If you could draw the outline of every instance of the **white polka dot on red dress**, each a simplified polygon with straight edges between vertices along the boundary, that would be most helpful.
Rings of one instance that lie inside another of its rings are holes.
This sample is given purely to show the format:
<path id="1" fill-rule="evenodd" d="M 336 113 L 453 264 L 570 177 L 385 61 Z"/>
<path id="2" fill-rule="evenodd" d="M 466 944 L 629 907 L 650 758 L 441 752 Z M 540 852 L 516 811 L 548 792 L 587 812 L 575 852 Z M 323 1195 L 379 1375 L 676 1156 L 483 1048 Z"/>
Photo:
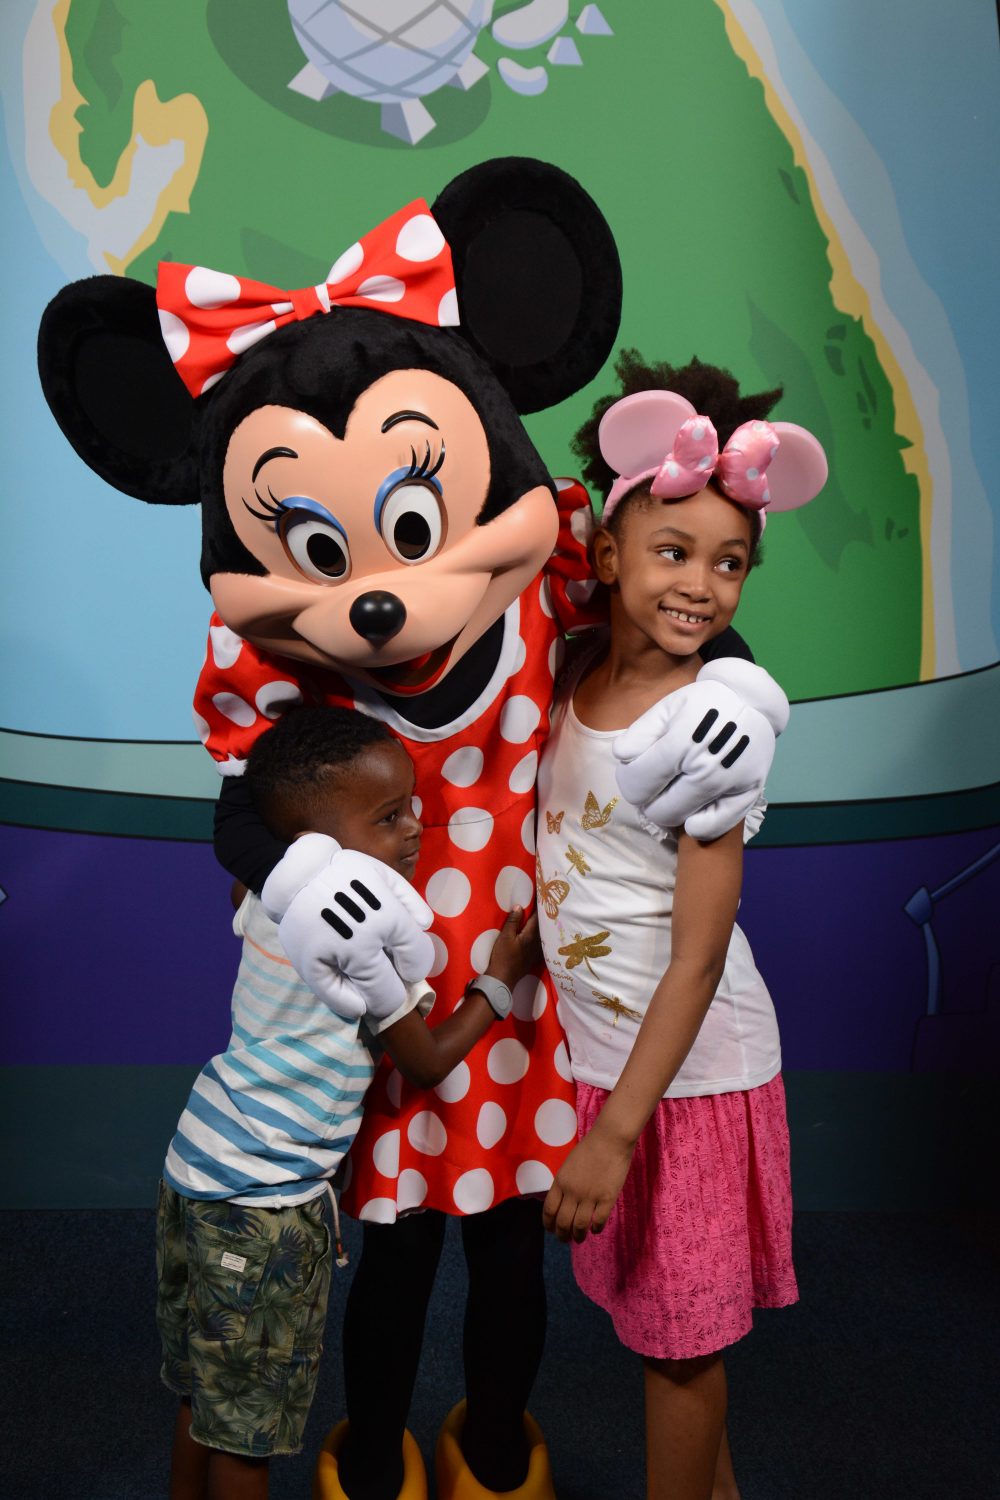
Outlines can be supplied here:
<path id="1" fill-rule="evenodd" d="M 507 1114 L 496 1101 L 486 1101 L 481 1107 L 477 1118 L 476 1133 L 480 1145 L 487 1150 L 492 1149 L 502 1138 L 507 1128 Z"/>
<path id="2" fill-rule="evenodd" d="M 490 1048 L 487 1058 L 487 1072 L 494 1082 L 504 1084 L 513 1084 L 519 1082 L 526 1074 L 530 1065 L 530 1056 L 526 1047 L 517 1038 L 507 1037 L 499 1040 Z"/>
<path id="3" fill-rule="evenodd" d="M 471 1084 L 471 1073 L 468 1064 L 463 1060 L 436 1086 L 434 1091 L 443 1102 L 450 1103 L 458 1102 L 468 1094 Z"/>
<path id="4" fill-rule="evenodd" d="M 439 1116 L 432 1111 L 424 1110 L 414 1115 L 407 1128 L 407 1139 L 414 1150 L 430 1156 L 439 1156 L 444 1150 L 447 1143 L 447 1132 Z"/>
<path id="5" fill-rule="evenodd" d="M 481 1212 L 490 1207 L 495 1197 L 495 1188 L 492 1176 L 486 1168 L 474 1168 L 460 1175 L 455 1182 L 453 1189 L 454 1202 L 461 1212 L 467 1214 Z"/>
<path id="6" fill-rule="evenodd" d="M 577 1119 L 575 1109 L 567 1101 L 553 1098 L 545 1101 L 536 1111 L 534 1122 L 536 1132 L 539 1138 L 544 1144 L 555 1147 L 564 1145 L 575 1139 L 577 1131 Z"/>
<path id="7" fill-rule="evenodd" d="M 454 917 L 460 915 L 467 907 L 471 898 L 472 888 L 468 876 L 462 871 L 454 867 L 443 867 L 432 874 L 425 887 L 425 899 L 434 912 L 443 917 Z"/>
<path id="8" fill-rule="evenodd" d="M 463 788 L 474 785 L 481 775 L 485 759 L 483 751 L 478 746 L 466 746 L 458 749 L 448 756 L 441 768 L 441 777 L 452 785 Z"/>
<path id="9" fill-rule="evenodd" d="M 396 1129 L 386 1132 L 376 1140 L 372 1149 L 373 1162 L 378 1172 L 387 1177 L 396 1178 L 399 1172 L 400 1144 L 400 1131 Z"/>

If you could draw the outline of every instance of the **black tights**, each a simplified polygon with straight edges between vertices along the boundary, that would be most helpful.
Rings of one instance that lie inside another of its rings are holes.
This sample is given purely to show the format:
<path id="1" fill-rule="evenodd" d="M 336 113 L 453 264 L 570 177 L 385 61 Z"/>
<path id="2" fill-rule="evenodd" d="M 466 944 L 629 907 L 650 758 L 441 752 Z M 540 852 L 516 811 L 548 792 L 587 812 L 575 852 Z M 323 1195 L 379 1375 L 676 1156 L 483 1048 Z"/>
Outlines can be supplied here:
<path id="1" fill-rule="evenodd" d="M 343 1335 L 345 1381 L 349 1436 L 340 1458 L 340 1482 L 351 1500 L 396 1500 L 402 1484 L 401 1444 L 417 1371 L 426 1314 L 444 1238 L 447 1216 L 435 1210 L 404 1217 L 391 1226 L 365 1224 L 362 1254 L 348 1298 Z M 468 1411 L 460 1443 L 474 1475 L 487 1489 L 502 1491 L 518 1487 L 526 1477 L 528 1454 L 522 1419 L 543 1352 L 546 1315 L 540 1206 L 536 1201 L 511 1199 L 491 1210 L 462 1219 L 463 1246 L 469 1275 L 463 1346 Z"/>

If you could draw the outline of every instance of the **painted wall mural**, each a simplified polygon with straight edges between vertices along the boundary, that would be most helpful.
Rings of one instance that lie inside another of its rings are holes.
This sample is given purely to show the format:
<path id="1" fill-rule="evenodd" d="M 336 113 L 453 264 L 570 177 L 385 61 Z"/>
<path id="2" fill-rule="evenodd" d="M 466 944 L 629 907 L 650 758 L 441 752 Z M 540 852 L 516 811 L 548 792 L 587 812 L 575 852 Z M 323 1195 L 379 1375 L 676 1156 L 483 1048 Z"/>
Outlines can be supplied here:
<path id="1" fill-rule="evenodd" d="M 226 934 L 226 881 L 209 847 L 216 775 L 190 724 L 210 605 L 199 581 L 196 511 L 143 506 L 99 483 L 63 442 L 37 388 L 33 349 L 40 311 L 65 281 L 102 271 L 153 281 L 158 260 L 190 261 L 289 286 L 314 284 L 357 235 L 418 193 L 428 197 L 472 162 L 507 153 L 546 156 L 576 176 L 601 205 L 620 242 L 626 295 L 620 344 L 681 363 L 694 354 L 732 368 L 747 389 L 784 385 L 783 415 L 815 431 L 830 454 L 831 480 L 820 501 L 768 530 L 765 570 L 749 584 L 738 622 L 757 655 L 797 703 L 770 782 L 771 813 L 750 855 L 743 919 L 779 1007 L 787 1069 L 806 1102 L 812 1075 L 928 1076 L 981 1069 L 1000 1028 L 1000 783 L 998 779 L 1000 438 L 993 408 L 998 315 L 993 264 L 1000 235 L 1000 192 L 982 167 L 1000 154 L 1000 47 L 991 0 L 873 7 L 861 0 L 674 0 L 653 9 L 624 0 L 303 5 L 295 0 L 246 9 L 218 0 L 174 8 L 127 0 L 8 0 L 0 19 L 0 71 L 7 144 L 0 156 L 8 285 L 3 362 L 6 477 L 0 761 L 0 925 L 6 992 L 18 998 L 4 1036 L 4 1075 L 25 1119 L 57 1067 L 65 1114 L 100 1075 L 116 1122 L 137 1134 L 135 1178 L 106 1182 L 92 1160 L 54 1167 L 45 1201 L 140 1202 L 149 1111 L 169 1131 L 190 1070 L 225 1042 L 236 947 Z M 567 442 L 608 378 L 527 424 L 554 474 L 574 472 Z M 36 1189 L 14 1159 L 8 1201 L 29 1202 Z M 814 1207 L 850 1199 L 817 1168 Z"/>

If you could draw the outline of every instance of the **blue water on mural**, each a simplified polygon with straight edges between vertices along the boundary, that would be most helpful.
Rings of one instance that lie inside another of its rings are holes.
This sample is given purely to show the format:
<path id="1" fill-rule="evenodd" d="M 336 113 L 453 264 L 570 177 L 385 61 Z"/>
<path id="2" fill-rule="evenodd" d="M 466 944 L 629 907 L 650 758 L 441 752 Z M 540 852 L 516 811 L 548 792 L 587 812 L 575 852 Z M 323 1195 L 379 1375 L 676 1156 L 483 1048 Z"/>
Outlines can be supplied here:
<path id="1" fill-rule="evenodd" d="M 948 437 L 955 499 L 951 567 L 958 659 L 943 670 L 970 669 L 995 661 L 1000 630 L 1000 592 L 991 587 L 1000 563 L 1000 432 L 996 423 L 994 370 L 1000 322 L 995 286 L 995 247 L 1000 239 L 1000 192 L 993 164 L 1000 158 L 1000 42 L 993 0 L 967 0 L 960 7 L 928 3 L 889 7 L 848 0 L 833 7 L 825 0 L 757 0 L 786 82 L 806 125 L 830 161 L 851 210 L 878 255 L 885 296 L 940 395 L 942 424 Z M 866 143 L 886 171 L 887 186 L 861 157 Z M 979 191 L 969 192 L 969 159 L 983 164 Z M 813 68 L 829 91 L 816 89 Z M 896 214 L 904 242 L 897 238 Z"/>

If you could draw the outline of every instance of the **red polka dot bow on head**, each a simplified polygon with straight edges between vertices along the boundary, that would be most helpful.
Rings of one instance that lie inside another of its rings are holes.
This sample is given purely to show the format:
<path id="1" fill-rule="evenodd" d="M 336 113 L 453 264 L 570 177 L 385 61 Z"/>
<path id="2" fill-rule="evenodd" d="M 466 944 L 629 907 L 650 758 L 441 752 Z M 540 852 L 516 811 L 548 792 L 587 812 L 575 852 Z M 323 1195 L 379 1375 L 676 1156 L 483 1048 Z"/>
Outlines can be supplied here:
<path id="1" fill-rule="evenodd" d="M 277 328 L 330 310 L 332 306 L 374 309 L 434 326 L 456 326 L 460 319 L 450 250 L 425 201 L 419 198 L 400 210 L 345 251 L 334 264 L 325 283 L 292 292 L 204 267 L 165 262 L 159 264 L 156 300 L 164 342 L 177 371 L 192 396 L 198 397 L 212 387 L 244 351 Z"/>

